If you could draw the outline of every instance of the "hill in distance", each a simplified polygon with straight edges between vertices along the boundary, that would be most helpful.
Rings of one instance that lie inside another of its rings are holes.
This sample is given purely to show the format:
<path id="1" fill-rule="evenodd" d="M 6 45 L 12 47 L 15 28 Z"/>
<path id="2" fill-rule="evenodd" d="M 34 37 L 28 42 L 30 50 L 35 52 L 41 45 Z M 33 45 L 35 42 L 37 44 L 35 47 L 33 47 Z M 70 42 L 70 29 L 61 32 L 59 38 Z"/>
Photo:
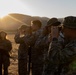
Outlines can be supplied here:
<path id="1" fill-rule="evenodd" d="M 10 14 L 9 14 L 3 18 L 1 19 L 0 20 L 0 29 L 3 29 L 9 31 L 13 31 L 17 30 L 18 27 L 24 24 L 31 25 L 31 21 L 34 20 L 40 20 L 41 21 L 43 26 L 45 26 L 46 25 L 48 20 L 50 19 L 46 17 L 32 16 L 21 14 L 16 13 L 12 13 Z M 58 19 L 62 22 L 62 18 Z"/>

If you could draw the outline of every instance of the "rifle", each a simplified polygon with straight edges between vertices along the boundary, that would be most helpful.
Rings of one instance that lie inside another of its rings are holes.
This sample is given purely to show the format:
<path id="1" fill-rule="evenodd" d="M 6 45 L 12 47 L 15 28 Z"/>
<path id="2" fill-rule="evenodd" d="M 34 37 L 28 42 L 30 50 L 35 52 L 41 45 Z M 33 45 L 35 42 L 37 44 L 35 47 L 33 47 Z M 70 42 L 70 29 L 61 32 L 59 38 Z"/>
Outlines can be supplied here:
<path id="1" fill-rule="evenodd" d="M 29 47 L 28 52 L 28 75 L 30 75 L 30 71 L 31 65 L 31 47 Z"/>

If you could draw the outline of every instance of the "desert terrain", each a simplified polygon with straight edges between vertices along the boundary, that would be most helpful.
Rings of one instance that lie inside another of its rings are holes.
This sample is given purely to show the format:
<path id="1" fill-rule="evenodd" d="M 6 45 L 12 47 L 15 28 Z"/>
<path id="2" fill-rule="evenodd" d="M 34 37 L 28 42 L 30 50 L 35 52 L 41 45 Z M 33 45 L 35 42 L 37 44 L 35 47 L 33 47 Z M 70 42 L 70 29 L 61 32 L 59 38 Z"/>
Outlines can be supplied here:
<path id="1" fill-rule="evenodd" d="M 12 45 L 12 47 L 11 56 L 14 57 L 15 60 L 14 61 L 11 57 L 10 60 L 11 62 L 9 63 L 11 63 L 9 67 L 9 75 L 18 75 L 18 59 L 17 61 L 18 55 L 18 46 L 15 42 L 14 39 L 14 35 L 16 34 L 8 34 L 7 39 L 9 39 L 11 41 Z"/>

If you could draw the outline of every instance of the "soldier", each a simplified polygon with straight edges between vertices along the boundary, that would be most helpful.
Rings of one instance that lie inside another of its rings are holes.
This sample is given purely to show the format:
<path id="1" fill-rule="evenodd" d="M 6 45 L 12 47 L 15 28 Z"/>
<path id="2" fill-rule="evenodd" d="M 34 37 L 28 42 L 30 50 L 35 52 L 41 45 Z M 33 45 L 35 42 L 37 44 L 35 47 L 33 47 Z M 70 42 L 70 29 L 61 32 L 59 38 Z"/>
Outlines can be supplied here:
<path id="1" fill-rule="evenodd" d="M 63 44 L 58 40 L 59 35 L 58 28 L 59 27 L 52 26 L 51 31 L 52 40 L 51 41 L 49 47 L 49 55 L 47 63 L 48 63 L 46 68 L 45 71 L 45 75 L 76 75 L 76 64 L 75 66 L 76 62 L 76 17 L 72 16 L 67 16 L 69 17 L 65 17 L 63 24 L 63 33 L 65 38 Z"/>
<path id="2" fill-rule="evenodd" d="M 32 68 L 33 68 L 32 74 L 35 75 L 42 75 L 43 69 L 44 59 L 44 55 L 47 54 L 48 50 L 49 42 L 50 44 L 49 37 L 50 36 L 48 36 L 50 32 L 49 33 L 48 27 L 44 27 L 42 32 L 36 41 L 34 47 L 33 45 L 32 54 L 32 66 L 33 64 Z"/>
<path id="3" fill-rule="evenodd" d="M 43 28 L 43 30 L 40 36 L 38 38 L 36 41 L 32 51 L 32 64 L 33 64 L 33 68 L 34 70 L 33 70 L 33 75 L 42 75 L 42 72 L 43 72 L 43 64 L 44 64 L 45 56 L 47 56 L 47 53 L 48 53 L 48 47 L 49 47 L 50 39 L 49 39 L 49 33 L 51 33 L 51 25 L 48 24 L 51 24 L 51 22 L 48 21 L 47 25 Z M 53 18 L 54 19 L 54 18 Z M 57 19 L 56 20 L 57 20 Z M 55 20 L 54 20 L 55 21 Z"/>
<path id="4" fill-rule="evenodd" d="M 16 43 L 21 45 L 19 45 L 18 54 L 18 71 L 19 75 L 27 75 L 27 64 L 28 60 L 27 62 L 28 51 L 28 47 L 25 45 L 24 40 L 24 39 L 29 32 L 30 28 L 30 27 L 26 25 L 22 25 L 18 30 L 17 34 L 16 32 L 15 38 L 14 38 Z"/>
<path id="5" fill-rule="evenodd" d="M 40 34 L 41 34 L 42 30 L 41 29 L 42 24 L 41 21 L 37 20 L 33 20 L 35 21 L 31 21 L 31 23 L 32 35 L 27 41 L 25 38 L 25 42 L 27 45 L 31 45 L 31 46 L 35 44 L 35 42 Z"/>
<path id="6" fill-rule="evenodd" d="M 47 26 L 50 31 L 49 37 L 50 36 L 49 38 L 51 43 L 51 38 L 52 40 L 51 35 L 51 27 L 54 26 L 58 26 L 59 27 L 61 23 L 59 22 L 57 18 L 52 18 L 47 22 Z M 43 75 L 45 74 L 45 70 L 47 66 L 47 61 L 46 61 L 48 57 L 48 53 L 44 56 L 45 58 L 44 63 L 45 61 L 43 69 Z M 46 51 L 49 52 L 49 51 L 50 50 Z M 59 29 L 59 31 L 60 31 L 60 30 Z M 61 41 L 61 38 L 60 39 Z M 49 47 L 49 46 L 48 45 L 48 47 Z"/>
<path id="7" fill-rule="evenodd" d="M 27 74 L 29 75 L 30 74 L 31 62 L 31 46 L 25 44 L 25 45 L 27 48 L 27 54 L 28 52 L 27 60 L 28 64 L 27 65 Z M 24 39 L 28 40 L 32 35 L 32 30 L 30 25 L 27 29 L 26 27 L 26 34 L 24 38 Z"/>
<path id="8" fill-rule="evenodd" d="M 10 58 L 9 60 L 10 57 L 9 52 L 11 51 L 12 47 L 11 42 L 10 41 L 6 39 L 7 33 L 3 31 L 1 31 L 0 34 L 0 75 L 2 75 L 2 65 L 4 69 L 4 75 L 8 75 L 8 68 L 10 64 Z"/>
<path id="9" fill-rule="evenodd" d="M 31 37 L 28 38 L 28 40 L 25 36 L 25 40 L 24 40 L 26 45 L 29 46 L 30 46 L 31 56 L 31 60 L 34 60 L 32 58 L 36 57 L 34 55 L 34 51 L 33 53 L 34 49 L 35 48 L 33 48 L 36 41 L 40 35 L 42 31 L 41 28 L 42 24 L 41 21 L 37 20 L 33 20 L 35 21 L 31 21 L 32 34 Z M 37 68 L 33 68 L 34 66 L 33 62 L 32 64 L 32 74 L 34 75 L 34 70 Z M 35 60 L 34 61 L 35 63 Z"/>

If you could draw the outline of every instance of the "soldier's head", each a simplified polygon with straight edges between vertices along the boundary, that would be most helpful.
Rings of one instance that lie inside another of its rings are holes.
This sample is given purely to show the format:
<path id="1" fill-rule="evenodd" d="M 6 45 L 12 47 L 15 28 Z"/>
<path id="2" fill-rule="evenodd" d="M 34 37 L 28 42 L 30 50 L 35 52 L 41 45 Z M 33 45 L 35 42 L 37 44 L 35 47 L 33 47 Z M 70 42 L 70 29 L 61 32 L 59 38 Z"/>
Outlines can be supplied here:
<path id="1" fill-rule="evenodd" d="M 31 27 L 33 31 L 35 31 L 41 28 L 42 24 L 40 20 L 33 20 L 35 21 L 31 21 Z"/>
<path id="2" fill-rule="evenodd" d="M 51 26 L 58 26 L 62 23 L 60 22 L 59 22 L 57 18 L 53 18 L 49 19 L 49 21 L 47 23 L 46 27 L 47 27 L 49 32 L 51 32 Z"/>
<path id="3" fill-rule="evenodd" d="M 5 38 L 6 40 L 7 33 L 5 31 L 1 31 L 0 34 L 0 38 L 4 40 Z"/>
<path id="4" fill-rule="evenodd" d="M 72 16 L 69 16 L 64 18 L 63 27 L 63 33 L 65 37 L 66 38 L 70 39 L 74 39 L 75 38 L 76 40 L 76 17 Z"/>
<path id="5" fill-rule="evenodd" d="M 22 25 L 17 29 L 21 32 L 19 33 L 25 34 L 27 32 L 25 32 L 28 26 L 26 25 Z"/>

